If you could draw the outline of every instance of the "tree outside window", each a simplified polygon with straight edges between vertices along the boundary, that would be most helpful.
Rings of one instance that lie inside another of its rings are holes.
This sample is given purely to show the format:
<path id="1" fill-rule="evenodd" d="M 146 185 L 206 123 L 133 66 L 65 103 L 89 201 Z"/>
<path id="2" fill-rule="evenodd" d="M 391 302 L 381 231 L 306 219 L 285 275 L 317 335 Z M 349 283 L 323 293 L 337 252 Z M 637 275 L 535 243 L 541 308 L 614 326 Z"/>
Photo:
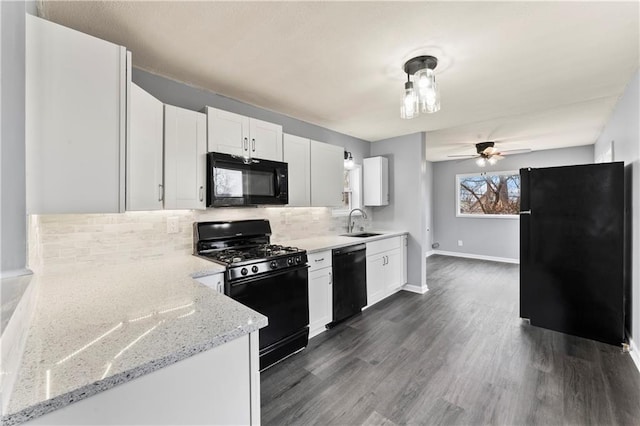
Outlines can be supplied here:
<path id="1" fill-rule="evenodd" d="M 518 217 L 520 202 L 520 177 L 517 171 L 507 172 L 489 172 L 460 175 L 456 175 L 457 205 L 457 216 L 492 217 Z"/>

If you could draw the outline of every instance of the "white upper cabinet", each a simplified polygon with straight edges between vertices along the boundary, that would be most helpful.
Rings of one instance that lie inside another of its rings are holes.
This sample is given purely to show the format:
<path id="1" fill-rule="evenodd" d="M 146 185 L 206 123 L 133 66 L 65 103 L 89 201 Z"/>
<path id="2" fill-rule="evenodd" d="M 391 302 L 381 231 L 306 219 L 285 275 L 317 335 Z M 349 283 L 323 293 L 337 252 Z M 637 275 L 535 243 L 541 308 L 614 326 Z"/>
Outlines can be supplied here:
<path id="1" fill-rule="evenodd" d="M 288 163 L 288 178 L 289 206 L 310 206 L 311 202 L 310 171 L 311 166 L 310 149 L 310 140 L 300 137 L 287 134 L 283 134 L 283 161 Z"/>
<path id="2" fill-rule="evenodd" d="M 249 118 L 241 115 L 209 107 L 206 107 L 207 122 L 208 130 L 208 139 L 207 146 L 209 152 L 218 152 L 241 156 L 246 156 L 249 149 Z"/>
<path id="3" fill-rule="evenodd" d="M 389 204 L 389 184 L 388 159 L 384 157 L 377 157 L 367 158 L 363 160 L 364 200 L 364 206 L 381 206 Z"/>
<path id="4" fill-rule="evenodd" d="M 258 158 L 275 161 L 282 161 L 282 126 L 210 107 L 204 107 L 207 115 L 208 137 L 207 147 L 209 152 L 219 152 L 233 155 Z"/>
<path id="5" fill-rule="evenodd" d="M 326 207 L 334 207 L 342 205 L 342 195 L 344 187 L 344 151 L 342 147 L 315 141 L 310 141 L 311 163 L 311 206 Z"/>
<path id="6" fill-rule="evenodd" d="M 250 137 L 250 156 L 256 158 L 277 161 L 283 161 L 282 148 L 282 143 L 283 137 L 282 126 L 251 118 L 249 119 Z"/>
<path id="7" fill-rule="evenodd" d="M 83 213 L 110 213 L 123 212 L 125 208 L 125 145 L 127 134 L 127 97 L 130 69 L 125 48 L 28 14 L 26 18 L 26 193 L 28 214 Z"/>
<path id="8" fill-rule="evenodd" d="M 127 143 L 126 176 L 126 210 L 161 210 L 163 206 L 163 121 L 164 107 L 163 103 L 145 91 L 136 84 L 132 82 L 130 96 L 130 134 Z"/>
<path id="9" fill-rule="evenodd" d="M 165 209 L 205 209 L 206 196 L 205 191 L 206 156 L 206 118 L 205 114 L 169 105 L 164 105 L 164 180 L 165 190 L 164 205 Z"/>

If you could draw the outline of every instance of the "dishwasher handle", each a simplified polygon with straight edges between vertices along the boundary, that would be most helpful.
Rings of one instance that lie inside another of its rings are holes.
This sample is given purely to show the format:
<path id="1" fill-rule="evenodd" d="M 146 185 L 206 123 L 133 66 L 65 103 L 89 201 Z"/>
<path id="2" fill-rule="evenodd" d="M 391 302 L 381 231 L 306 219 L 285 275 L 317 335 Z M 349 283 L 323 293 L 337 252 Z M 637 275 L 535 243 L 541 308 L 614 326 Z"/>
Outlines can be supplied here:
<path id="1" fill-rule="evenodd" d="M 338 255 L 342 255 L 354 252 L 367 250 L 366 249 L 366 244 L 356 244 L 358 245 L 353 245 L 336 249 L 334 249 L 332 253 L 334 257 L 335 256 Z"/>

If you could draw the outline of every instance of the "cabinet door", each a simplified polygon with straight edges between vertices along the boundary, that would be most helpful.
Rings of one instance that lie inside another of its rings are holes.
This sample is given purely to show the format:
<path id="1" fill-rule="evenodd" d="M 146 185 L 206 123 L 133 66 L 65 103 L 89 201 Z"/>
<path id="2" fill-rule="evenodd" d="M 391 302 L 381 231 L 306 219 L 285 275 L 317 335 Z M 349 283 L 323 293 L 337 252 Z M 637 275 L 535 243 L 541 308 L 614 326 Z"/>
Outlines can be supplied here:
<path id="1" fill-rule="evenodd" d="M 165 209 L 205 209 L 205 194 L 204 190 L 206 159 L 206 118 L 204 114 L 165 104 L 165 200 L 164 205 Z"/>
<path id="2" fill-rule="evenodd" d="M 310 337 L 318 334 L 324 330 L 326 324 L 332 321 L 332 271 L 330 267 L 309 272 L 308 284 L 309 286 L 309 323 Z"/>
<path id="3" fill-rule="evenodd" d="M 288 163 L 288 178 L 289 206 L 310 206 L 311 201 L 310 196 L 310 140 L 296 136 L 284 134 L 283 139 L 283 156 L 284 162 Z"/>
<path id="4" fill-rule="evenodd" d="M 384 157 L 372 157 L 363 160 L 364 192 L 364 206 L 380 206 L 389 204 L 389 187 L 388 164 L 388 159 Z"/>
<path id="5" fill-rule="evenodd" d="M 225 273 L 221 272 L 216 274 L 203 276 L 201 277 L 195 278 L 195 280 L 204 285 L 223 294 L 224 292 L 224 274 Z"/>
<path id="6" fill-rule="evenodd" d="M 383 299 L 386 293 L 385 280 L 385 267 L 386 261 L 383 253 L 371 256 L 367 256 L 366 266 L 367 286 L 367 295 L 368 307 Z"/>
<path id="7" fill-rule="evenodd" d="M 311 205 L 315 207 L 333 207 L 342 205 L 342 194 L 344 187 L 344 151 L 342 147 L 337 146 L 315 141 L 311 141 Z"/>
<path id="8" fill-rule="evenodd" d="M 126 210 L 162 210 L 163 204 L 163 103 L 145 91 L 136 84 L 132 82 L 130 96 L 130 134 L 127 142 L 126 175 Z"/>
<path id="9" fill-rule="evenodd" d="M 403 285 L 402 254 L 401 248 L 384 253 L 386 259 L 384 267 L 385 269 L 385 279 L 386 295 L 393 293 L 400 287 Z"/>
<path id="10" fill-rule="evenodd" d="M 112 213 L 123 212 L 125 207 L 125 150 L 127 111 L 126 105 L 128 77 L 127 53 L 125 48 L 34 16 L 26 14 L 25 99 L 26 124 L 25 131 L 26 177 L 27 214 L 83 213 Z"/>
<path id="11" fill-rule="evenodd" d="M 283 161 L 282 149 L 283 139 L 282 126 L 267 122 L 251 118 L 249 119 L 250 149 L 250 157 L 275 161 Z"/>
<path id="12" fill-rule="evenodd" d="M 241 115 L 209 107 L 206 107 L 208 133 L 207 148 L 209 152 L 218 152 L 241 156 L 249 156 L 249 118 Z"/>

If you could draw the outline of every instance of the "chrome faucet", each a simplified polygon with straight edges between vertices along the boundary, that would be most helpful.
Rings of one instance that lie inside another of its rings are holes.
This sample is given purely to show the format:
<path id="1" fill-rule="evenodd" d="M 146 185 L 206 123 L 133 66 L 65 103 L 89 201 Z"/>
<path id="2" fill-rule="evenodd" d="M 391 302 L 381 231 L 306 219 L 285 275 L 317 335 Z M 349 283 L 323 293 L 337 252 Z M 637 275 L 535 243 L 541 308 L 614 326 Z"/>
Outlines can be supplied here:
<path id="1" fill-rule="evenodd" d="M 348 229 L 348 233 L 352 233 L 353 232 L 353 228 L 355 224 L 351 219 L 352 218 L 352 214 L 356 211 L 360 211 L 362 215 L 363 219 L 367 219 L 367 217 L 366 212 L 359 208 L 356 208 L 351 210 L 348 216 L 348 223 L 347 225 Z"/>

